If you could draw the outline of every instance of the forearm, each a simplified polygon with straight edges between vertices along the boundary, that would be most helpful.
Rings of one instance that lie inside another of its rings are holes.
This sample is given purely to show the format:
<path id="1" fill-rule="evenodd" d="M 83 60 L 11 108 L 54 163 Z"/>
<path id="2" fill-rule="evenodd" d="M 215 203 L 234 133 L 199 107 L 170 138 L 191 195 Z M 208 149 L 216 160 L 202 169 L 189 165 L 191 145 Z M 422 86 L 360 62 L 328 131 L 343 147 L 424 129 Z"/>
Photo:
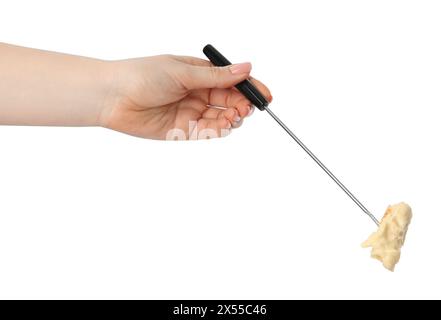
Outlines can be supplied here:
<path id="1" fill-rule="evenodd" d="M 109 63 L 99 60 L 45 51 L 14 46 L 0 43 L 0 125 L 34 125 L 89 126 L 99 125 L 106 104 L 112 95 Z"/>

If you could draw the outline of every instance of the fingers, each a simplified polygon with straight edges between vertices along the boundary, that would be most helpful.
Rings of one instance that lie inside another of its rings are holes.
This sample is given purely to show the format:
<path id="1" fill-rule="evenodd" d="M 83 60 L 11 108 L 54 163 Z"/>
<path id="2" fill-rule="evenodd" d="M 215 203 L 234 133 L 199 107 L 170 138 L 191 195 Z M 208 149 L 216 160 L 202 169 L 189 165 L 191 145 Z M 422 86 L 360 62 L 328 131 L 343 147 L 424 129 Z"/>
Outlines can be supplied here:
<path id="1" fill-rule="evenodd" d="M 208 119 L 220 119 L 224 118 L 227 119 L 230 123 L 232 127 L 235 127 L 236 123 L 241 121 L 241 119 L 236 109 L 234 108 L 230 108 L 222 109 L 213 107 L 209 107 L 203 114 L 203 118 Z"/>
<path id="2" fill-rule="evenodd" d="M 249 100 L 240 93 L 237 89 L 233 88 L 236 84 L 246 79 L 250 79 L 251 81 L 270 103 L 273 99 L 270 91 L 267 86 L 255 79 L 250 78 L 251 64 L 247 63 L 232 65 L 224 67 L 213 67 L 209 61 L 193 57 L 173 56 L 174 59 L 183 63 L 183 69 L 178 73 L 179 79 L 186 89 L 193 90 L 192 95 L 196 96 L 203 100 L 209 105 L 215 107 L 209 107 L 202 113 L 202 117 L 198 120 L 195 138 L 200 139 L 212 138 L 225 136 L 230 133 L 231 129 L 240 127 L 245 117 L 249 116 L 253 113 L 254 109 Z M 210 90 L 199 90 L 201 89 L 212 89 Z"/>
<path id="3" fill-rule="evenodd" d="M 203 118 L 206 119 L 213 120 L 217 119 L 218 120 L 227 119 L 231 126 L 229 127 L 233 128 L 237 128 L 241 126 L 243 122 L 243 118 L 240 117 L 238 112 L 237 109 L 233 108 L 220 109 L 220 108 L 209 107 L 203 114 Z"/>
<path id="4" fill-rule="evenodd" d="M 249 77 L 249 73 L 251 72 L 251 63 L 244 63 L 220 68 L 218 67 L 213 67 L 212 63 L 207 60 L 189 56 L 171 56 L 176 60 L 197 68 L 192 71 L 198 74 L 201 79 L 196 79 L 194 82 L 190 81 L 193 85 L 192 89 L 217 88 L 229 88 L 242 81 L 248 78 L 265 97 L 270 102 L 272 102 L 273 98 L 270 91 L 267 86 L 258 80 L 251 77 Z M 230 68 L 230 72 L 235 72 L 239 75 L 233 77 L 225 71 Z M 205 85 L 197 86 L 200 81 L 206 81 L 210 78 L 209 85 L 205 82 Z M 246 78 L 245 75 L 248 75 Z"/>
<path id="5" fill-rule="evenodd" d="M 209 139 L 220 137 L 224 137 L 230 134 L 232 129 L 240 127 L 244 121 L 239 115 L 239 111 L 233 107 L 228 108 L 211 106 L 205 107 L 204 111 L 200 113 L 194 105 L 195 101 L 201 101 L 193 98 L 191 106 L 185 106 L 187 112 L 191 110 L 195 112 L 195 114 L 188 115 L 190 116 L 189 126 L 185 126 L 187 122 L 178 121 L 176 124 L 178 128 L 183 128 L 184 132 L 189 132 L 188 139 L 192 140 Z M 186 121 L 188 121 L 188 117 L 186 117 Z"/>
<path id="6" fill-rule="evenodd" d="M 223 117 L 225 117 L 231 124 L 233 128 L 237 127 L 237 123 L 241 121 L 241 118 L 236 108 L 227 108 L 227 109 L 220 113 L 218 117 L 218 118 Z"/>
<path id="7" fill-rule="evenodd" d="M 241 127 L 244 118 L 252 114 L 254 110 L 250 103 L 242 94 L 235 90 L 231 89 L 212 89 L 207 102 L 211 105 L 217 107 L 209 107 L 203 114 L 203 119 L 212 121 L 202 123 L 213 129 L 219 134 L 220 134 L 219 128 L 228 129 Z M 225 126 L 223 121 L 224 119 L 228 120 L 230 126 Z"/>
<path id="8" fill-rule="evenodd" d="M 250 78 L 250 80 L 256 87 L 264 96 L 268 101 L 268 102 L 272 102 L 273 98 L 270 91 L 267 86 L 258 80 L 253 78 Z"/>
<path id="9" fill-rule="evenodd" d="M 208 107 L 206 111 L 203 113 L 202 117 L 208 119 L 217 119 L 220 114 L 224 111 L 226 110 L 218 108 L 212 107 Z"/>
<path id="10" fill-rule="evenodd" d="M 213 66 L 211 62 L 207 60 L 194 57 L 190 56 L 171 56 L 176 60 L 185 63 L 195 66 L 197 66 L 208 67 Z"/>
<path id="11" fill-rule="evenodd" d="M 224 137 L 230 134 L 231 130 L 231 124 L 225 117 L 221 117 L 217 119 L 209 119 L 203 118 L 198 121 L 197 126 L 197 139 L 201 140 L 204 139 L 211 139 L 220 137 Z"/>
<path id="12" fill-rule="evenodd" d="M 178 56 L 172 55 L 171 57 L 176 60 L 183 63 L 193 66 L 206 67 L 213 67 L 213 65 L 210 61 L 203 59 L 195 57 L 189 56 Z M 263 83 L 256 79 L 252 78 L 250 78 L 251 82 L 261 91 L 268 100 L 272 100 L 272 97 L 269 89 Z M 251 63 L 250 66 L 251 68 Z"/>
<path id="13" fill-rule="evenodd" d="M 200 66 L 188 65 L 184 68 L 183 68 L 178 76 L 180 81 L 184 86 L 186 88 L 191 90 L 194 89 L 229 88 L 248 78 L 252 68 L 250 63 L 242 63 L 224 67 Z"/>
<path id="14" fill-rule="evenodd" d="M 239 92 L 237 90 L 229 89 L 213 89 L 210 94 L 208 103 L 212 105 L 225 107 L 226 108 L 236 108 L 238 117 L 243 118 L 250 115 L 252 111 L 251 103 Z"/>

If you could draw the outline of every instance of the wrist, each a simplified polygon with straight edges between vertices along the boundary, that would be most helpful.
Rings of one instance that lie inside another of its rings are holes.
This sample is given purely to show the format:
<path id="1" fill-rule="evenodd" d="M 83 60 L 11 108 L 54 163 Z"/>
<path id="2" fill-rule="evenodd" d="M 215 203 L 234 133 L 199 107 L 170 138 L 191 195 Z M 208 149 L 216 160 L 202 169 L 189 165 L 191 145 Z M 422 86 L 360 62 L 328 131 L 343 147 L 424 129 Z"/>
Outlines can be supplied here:
<path id="1" fill-rule="evenodd" d="M 96 89 L 101 97 L 98 101 L 99 101 L 98 114 L 95 118 L 95 126 L 108 127 L 108 122 L 111 115 L 113 111 L 120 101 L 121 93 L 120 85 L 118 85 L 118 71 L 119 67 L 117 61 L 109 61 L 99 60 L 98 63 L 97 68 L 99 76 L 99 81 L 97 81 L 98 86 Z"/>

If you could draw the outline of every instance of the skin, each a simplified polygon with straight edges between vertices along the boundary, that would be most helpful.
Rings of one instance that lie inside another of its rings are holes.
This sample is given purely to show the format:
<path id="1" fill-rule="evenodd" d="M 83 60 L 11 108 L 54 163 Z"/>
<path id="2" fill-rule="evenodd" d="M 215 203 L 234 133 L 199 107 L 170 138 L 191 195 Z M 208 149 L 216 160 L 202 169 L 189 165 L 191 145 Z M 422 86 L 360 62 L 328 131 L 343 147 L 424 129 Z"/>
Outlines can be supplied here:
<path id="1" fill-rule="evenodd" d="M 88 126 L 100 126 L 143 138 L 156 139 L 165 139 L 171 130 L 177 129 L 186 134 L 185 139 L 202 138 L 197 134 L 206 129 L 211 130 L 218 136 L 225 135 L 228 131 L 241 125 L 245 117 L 251 115 L 253 108 L 248 100 L 235 89 L 234 85 L 250 77 L 251 64 L 245 63 L 221 68 L 212 66 L 208 61 L 192 57 L 165 55 L 116 61 L 106 61 L 21 47 L 0 43 L 0 125 Z M 267 87 L 257 80 L 251 79 L 268 100 L 272 100 L 271 94 Z"/>

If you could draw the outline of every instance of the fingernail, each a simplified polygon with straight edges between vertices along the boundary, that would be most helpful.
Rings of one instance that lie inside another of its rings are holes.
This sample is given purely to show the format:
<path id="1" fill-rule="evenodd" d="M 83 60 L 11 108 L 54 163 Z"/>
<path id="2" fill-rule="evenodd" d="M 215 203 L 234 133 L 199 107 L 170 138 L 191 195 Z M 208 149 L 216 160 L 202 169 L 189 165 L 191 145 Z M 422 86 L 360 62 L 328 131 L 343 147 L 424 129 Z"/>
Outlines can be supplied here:
<path id="1" fill-rule="evenodd" d="M 254 113 L 254 109 L 255 109 L 252 105 L 250 108 L 249 106 L 249 111 L 247 116 L 249 117 L 250 116 Z"/>
<path id="2" fill-rule="evenodd" d="M 227 126 L 226 124 L 226 129 L 230 129 L 232 126 L 230 122 L 228 120 Z"/>
<path id="3" fill-rule="evenodd" d="M 231 134 L 232 130 L 230 129 L 222 129 L 221 132 L 221 137 L 226 137 Z"/>
<path id="4" fill-rule="evenodd" d="M 242 119 L 238 116 L 235 116 L 234 119 L 235 122 L 238 122 Z"/>
<path id="5" fill-rule="evenodd" d="M 251 63 L 242 63 L 238 64 L 235 64 L 229 67 L 230 68 L 230 72 L 235 75 L 240 74 L 245 74 L 250 73 L 251 69 L 252 68 Z"/>

